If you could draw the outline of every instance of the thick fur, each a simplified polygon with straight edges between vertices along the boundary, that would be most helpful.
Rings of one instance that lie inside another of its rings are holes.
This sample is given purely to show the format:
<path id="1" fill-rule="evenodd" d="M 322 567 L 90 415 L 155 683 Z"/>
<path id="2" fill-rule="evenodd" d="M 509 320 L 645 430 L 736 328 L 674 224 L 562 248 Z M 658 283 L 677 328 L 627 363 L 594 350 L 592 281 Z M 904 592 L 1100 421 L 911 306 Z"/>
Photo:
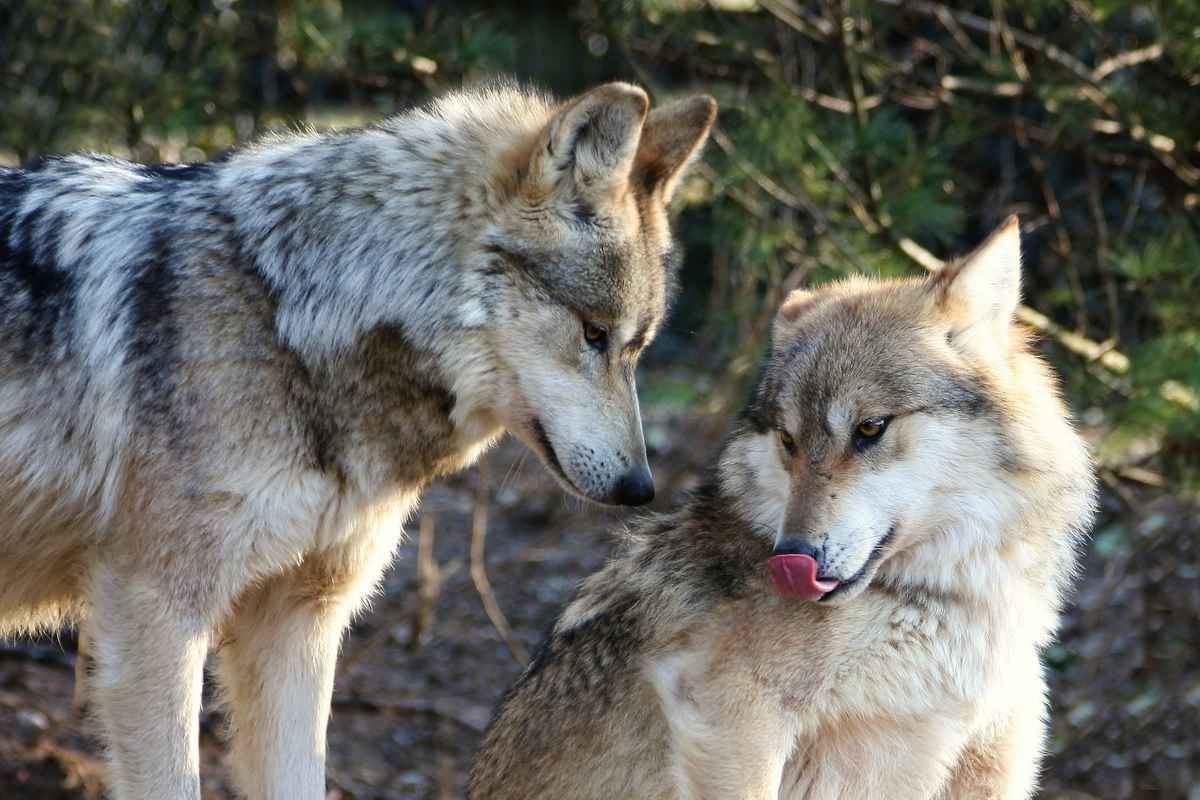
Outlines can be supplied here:
<path id="1" fill-rule="evenodd" d="M 791 296 L 779 314 L 771 353 L 751 402 L 724 448 L 708 484 L 671 513 L 645 519 L 624 537 L 612 562 L 587 581 L 498 711 L 474 767 L 469 795 L 476 800 L 519 798 L 664 799 L 1028 798 L 1034 791 L 1044 736 L 1045 691 L 1038 651 L 1050 641 L 1075 563 L 1075 548 L 1092 515 L 1094 480 L 1084 444 L 1073 430 L 1051 375 L 1011 321 L 1019 293 L 1019 233 L 1012 221 L 976 254 L 934 278 L 898 281 L 857 280 Z M 839 587 L 814 603 L 778 595 L 768 579 L 767 560 L 775 550 L 810 552 Z M 861 420 L 890 417 L 883 435 L 867 446 L 853 434 Z"/>
<path id="2" fill-rule="evenodd" d="M 197 733 L 202 668 L 209 646 L 221 645 L 219 674 L 230 706 L 236 779 L 247 797 L 301 800 L 323 798 L 325 732 L 337 650 L 343 630 L 388 565 L 419 491 L 429 480 L 466 466 L 507 428 L 533 446 L 567 490 L 600 502 L 623 502 L 622 477 L 638 477 L 638 501 L 651 491 L 632 371 L 659 327 L 674 278 L 665 206 L 683 171 L 701 146 L 716 112 L 711 98 L 696 97 L 650 111 L 643 90 L 612 83 L 563 104 L 510 85 L 459 93 L 360 131 L 278 136 L 215 163 L 147 167 L 100 156 L 54 157 L 26 170 L 0 170 L 0 635 L 45 630 L 85 618 L 94 671 L 89 696 L 108 746 L 113 794 L 119 798 L 198 798 Z M 607 350 L 585 339 L 585 323 L 603 326 Z"/>

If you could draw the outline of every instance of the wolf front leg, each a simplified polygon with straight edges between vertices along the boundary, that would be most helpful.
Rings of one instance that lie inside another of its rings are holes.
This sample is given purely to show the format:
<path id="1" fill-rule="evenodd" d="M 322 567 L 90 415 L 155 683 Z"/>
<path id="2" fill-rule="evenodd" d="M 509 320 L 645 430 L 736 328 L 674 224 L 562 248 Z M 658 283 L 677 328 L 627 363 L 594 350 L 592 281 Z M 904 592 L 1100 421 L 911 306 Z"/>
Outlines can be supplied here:
<path id="1" fill-rule="evenodd" d="M 678 795 L 682 800 L 777 800 L 783 770 L 792 746 L 791 726 L 779 704 L 761 692 L 749 675 L 736 667 L 724 672 L 712 669 L 704 655 L 679 653 L 657 659 L 648 666 L 647 676 L 657 693 L 669 731 L 671 756 Z"/>
<path id="2" fill-rule="evenodd" d="M 254 800 L 322 800 L 325 796 L 326 733 L 340 641 L 352 615 L 373 588 L 388 562 L 399 533 L 397 529 L 393 535 L 380 535 L 366 541 L 307 556 L 301 564 L 258 585 L 238 603 L 235 612 L 223 630 L 218 669 L 230 717 L 235 778 L 241 793 Z"/>
<path id="3" fill-rule="evenodd" d="M 196 800 L 200 797 L 198 740 L 203 668 L 209 640 L 208 625 L 183 608 L 173 586 L 154 577 L 99 568 L 93 575 L 92 612 L 88 620 L 91 657 L 94 663 L 89 700 L 105 737 L 110 765 L 110 791 L 115 800 Z"/>
<path id="4" fill-rule="evenodd" d="M 1033 796 L 1036 789 L 1045 733 L 1045 701 L 1043 687 L 1040 691 L 1033 691 L 1027 700 L 1011 708 L 1010 712 L 972 737 L 959 756 L 945 785 L 938 796 L 938 800 L 1025 800 Z"/>

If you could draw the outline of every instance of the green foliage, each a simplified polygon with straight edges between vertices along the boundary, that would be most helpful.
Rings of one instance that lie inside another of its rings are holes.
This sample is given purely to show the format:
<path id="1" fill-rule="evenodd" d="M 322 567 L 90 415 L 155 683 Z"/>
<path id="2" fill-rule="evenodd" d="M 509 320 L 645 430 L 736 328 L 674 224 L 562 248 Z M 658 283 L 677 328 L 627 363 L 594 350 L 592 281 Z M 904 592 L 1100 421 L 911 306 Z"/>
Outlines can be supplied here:
<path id="1" fill-rule="evenodd" d="M 680 230 L 689 254 L 675 325 L 656 350 L 657 359 L 683 361 L 700 345 L 741 366 L 761 349 L 773 308 L 787 285 L 828 281 L 861 270 L 887 275 L 916 274 L 922 270 L 898 245 L 908 239 L 944 258 L 968 250 L 1009 212 L 1020 213 L 1025 231 L 1027 302 L 1068 330 L 1118 349 L 1132 360 L 1127 374 L 1111 374 L 1050 337 L 1044 346 L 1062 371 L 1071 398 L 1105 439 L 1101 451 L 1120 461 L 1132 442 L 1162 441 L 1163 467 L 1182 477 L 1200 446 L 1200 303 L 1200 148 L 1200 5 L 1182 0 L 1060 2 L 975 0 L 942 5 L 878 2 L 740 2 L 733 0 L 582 0 L 544 7 L 492 0 L 448 4 L 421 0 L 213 0 L 198 2 L 97 0 L 17 2 L 0 29 L 0 158 L 13 161 L 45 153 L 90 147 L 149 161 L 208 158 L 277 124 L 356 124 L 458 83 L 507 72 L 566 93 L 613 78 L 641 81 L 660 96 L 702 89 L 722 102 L 721 139 L 707 150 L 704 169 L 685 187 Z"/>
<path id="2" fill-rule="evenodd" d="M 898 244 L 910 239 L 944 258 L 967 251 L 1008 213 L 1020 213 L 1025 233 L 1027 301 L 1062 327 L 1130 356 L 1127 373 L 1112 374 L 1052 337 L 1044 345 L 1062 371 L 1076 407 L 1089 409 L 1105 455 L 1122 463 L 1148 440 L 1160 442 L 1160 466 L 1188 481 L 1200 443 L 1200 247 L 1194 209 L 1200 202 L 1198 13 L 1194 5 L 1008 2 L 1002 19 L 991 1 L 920 8 L 878 3 L 773 3 L 751 13 L 647 3 L 639 20 L 626 23 L 629 55 L 641 74 L 660 75 L 666 62 L 686 71 L 671 82 L 700 84 L 723 99 L 722 127 L 729 142 L 707 159 L 714 169 L 707 248 L 738 265 L 708 290 L 735 314 L 770 315 L 780 283 L 819 282 L 864 269 L 890 275 L 922 271 Z M 741 331 L 765 327 L 722 317 L 715 324 Z"/>

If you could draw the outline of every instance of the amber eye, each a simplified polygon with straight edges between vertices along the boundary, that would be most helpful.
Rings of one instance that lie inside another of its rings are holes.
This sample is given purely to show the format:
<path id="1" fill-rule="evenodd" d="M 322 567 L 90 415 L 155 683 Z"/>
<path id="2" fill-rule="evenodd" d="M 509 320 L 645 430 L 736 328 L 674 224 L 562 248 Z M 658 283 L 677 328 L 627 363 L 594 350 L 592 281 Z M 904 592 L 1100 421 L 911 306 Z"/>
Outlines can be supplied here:
<path id="1" fill-rule="evenodd" d="M 789 455 L 794 456 L 796 451 L 796 444 L 794 438 L 786 430 L 780 429 L 778 432 L 779 439 L 782 446 Z"/>
<path id="2" fill-rule="evenodd" d="M 886 417 L 871 417 L 860 422 L 856 427 L 854 437 L 855 445 L 861 450 L 877 441 L 885 431 L 890 418 Z"/>
<path id="3" fill-rule="evenodd" d="M 606 351 L 608 347 L 608 331 L 604 326 L 590 322 L 584 322 L 584 333 L 585 341 L 594 349 L 600 352 Z"/>

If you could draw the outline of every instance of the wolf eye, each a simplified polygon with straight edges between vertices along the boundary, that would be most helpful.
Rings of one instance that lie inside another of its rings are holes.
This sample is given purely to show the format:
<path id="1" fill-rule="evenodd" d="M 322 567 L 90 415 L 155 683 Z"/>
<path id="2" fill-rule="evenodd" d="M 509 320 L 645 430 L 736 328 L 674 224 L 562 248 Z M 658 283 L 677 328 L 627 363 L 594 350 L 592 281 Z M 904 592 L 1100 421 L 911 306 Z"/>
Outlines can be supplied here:
<path id="1" fill-rule="evenodd" d="M 886 417 L 871 417 L 860 422 L 857 426 L 854 433 L 854 445 L 861 450 L 878 441 L 887 428 L 890 418 Z"/>
<path id="2" fill-rule="evenodd" d="M 604 326 L 590 322 L 584 322 L 584 337 L 586 342 L 594 349 L 600 352 L 606 351 L 608 347 L 608 331 Z"/>
<path id="3" fill-rule="evenodd" d="M 785 430 L 779 428 L 778 432 L 778 436 L 781 444 L 790 456 L 794 456 L 796 452 L 796 444 L 792 435 Z"/>

